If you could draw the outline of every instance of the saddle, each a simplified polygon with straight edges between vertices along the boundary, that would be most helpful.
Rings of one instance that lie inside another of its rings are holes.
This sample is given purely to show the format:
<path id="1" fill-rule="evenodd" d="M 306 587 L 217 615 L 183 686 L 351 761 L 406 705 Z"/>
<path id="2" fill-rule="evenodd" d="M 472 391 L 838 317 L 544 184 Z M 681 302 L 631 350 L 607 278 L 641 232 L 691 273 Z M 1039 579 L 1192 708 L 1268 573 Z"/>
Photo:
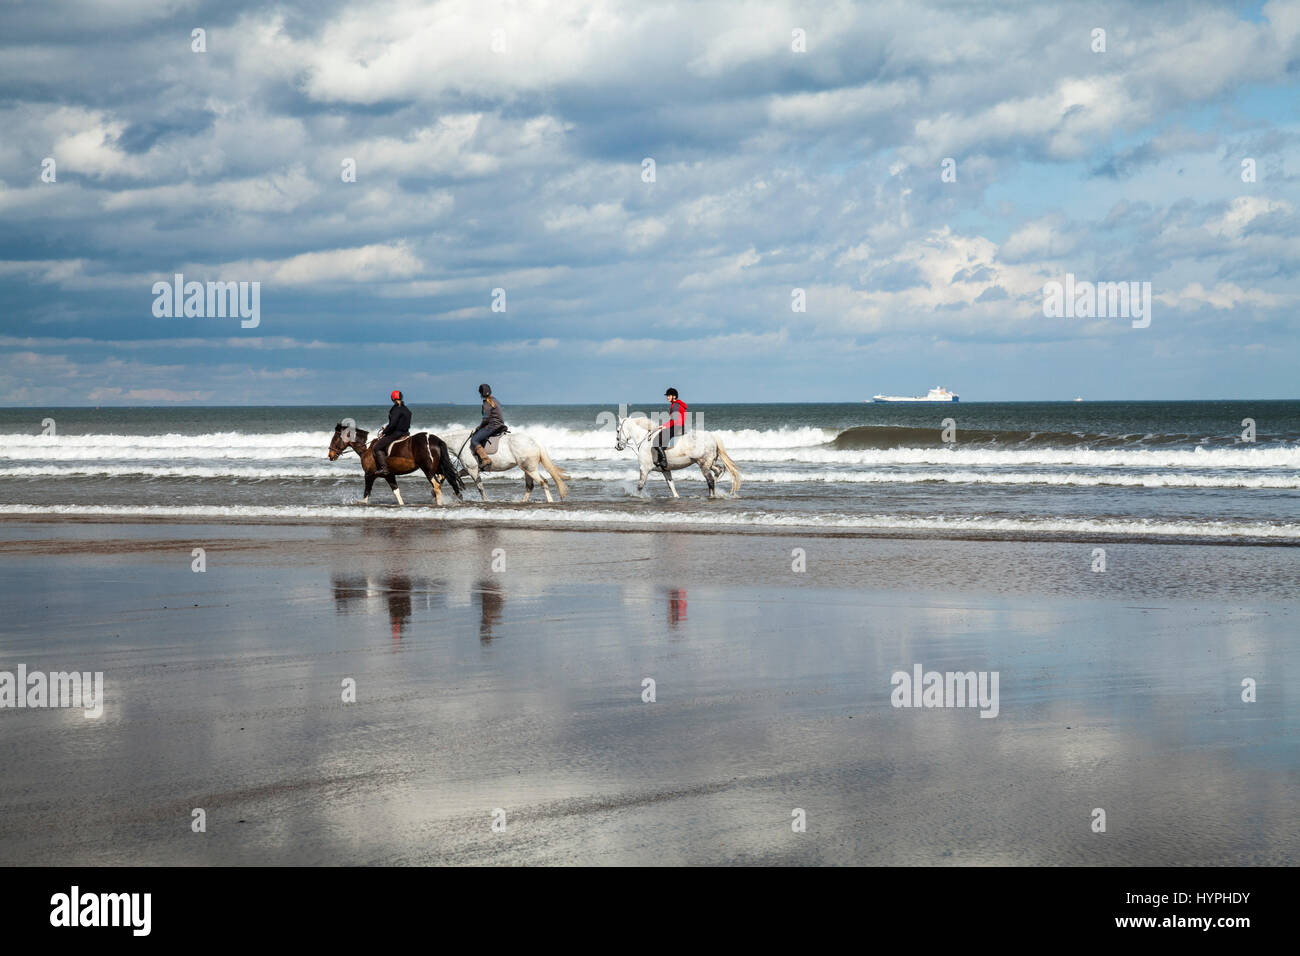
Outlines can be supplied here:
<path id="1" fill-rule="evenodd" d="M 389 446 L 387 454 L 390 459 L 393 458 L 411 457 L 410 441 L 413 436 L 409 434 L 396 440 Z M 368 443 L 367 448 L 373 453 L 374 446 L 381 439 L 375 438 Z"/>
<path id="2" fill-rule="evenodd" d="M 490 457 L 496 453 L 501 437 L 509 432 L 508 428 L 503 427 L 489 436 L 483 444 L 483 448 L 486 454 Z"/>

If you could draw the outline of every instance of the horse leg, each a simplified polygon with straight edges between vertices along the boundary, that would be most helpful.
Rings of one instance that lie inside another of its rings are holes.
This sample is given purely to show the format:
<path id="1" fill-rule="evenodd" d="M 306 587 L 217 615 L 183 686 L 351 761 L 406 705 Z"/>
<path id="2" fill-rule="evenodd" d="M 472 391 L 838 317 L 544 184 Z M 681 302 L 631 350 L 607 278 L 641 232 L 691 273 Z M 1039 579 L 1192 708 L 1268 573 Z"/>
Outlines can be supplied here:
<path id="1" fill-rule="evenodd" d="M 713 474 L 711 468 L 701 460 L 700 467 L 709 489 L 709 498 L 716 498 L 716 482 Z"/>
<path id="2" fill-rule="evenodd" d="M 436 506 L 443 506 L 441 491 L 442 483 L 438 473 L 426 465 L 422 465 L 423 470 L 432 487 L 432 493 Z"/>
<path id="3" fill-rule="evenodd" d="M 524 477 L 526 490 L 521 501 L 524 503 L 530 502 L 530 500 L 534 485 L 534 481 L 532 476 L 526 472 Z"/>
<path id="4" fill-rule="evenodd" d="M 368 506 L 375 478 L 374 472 L 367 472 L 365 475 L 365 486 L 363 499 L 362 503 Z"/>
<path id="5" fill-rule="evenodd" d="M 404 501 L 395 479 L 393 476 L 387 476 L 386 480 L 390 487 L 399 505 L 400 506 L 404 506 Z"/>
<path id="6" fill-rule="evenodd" d="M 526 473 L 526 480 L 531 490 L 534 481 L 540 484 L 548 503 L 554 503 L 554 499 L 551 493 L 548 481 L 535 464 L 531 471 Z"/>
<path id="7" fill-rule="evenodd" d="M 433 459 L 432 454 L 427 451 L 419 462 L 419 466 L 424 475 L 431 485 L 432 489 L 432 495 L 436 505 L 442 506 L 441 487 L 442 483 L 438 471 L 438 463 Z"/>
<path id="8" fill-rule="evenodd" d="M 643 496 L 643 492 L 649 473 L 649 461 L 643 457 L 640 461 L 639 479 L 637 485 L 637 496 Z"/>
<path id="9" fill-rule="evenodd" d="M 471 477 L 482 501 L 486 501 L 486 496 L 483 484 L 480 470 L 476 467 L 472 470 L 467 470 L 467 474 Z"/>
<path id="10" fill-rule="evenodd" d="M 673 497 L 676 498 L 680 497 L 675 488 L 675 485 L 672 478 L 671 470 L 664 468 L 663 473 Z"/>
<path id="11" fill-rule="evenodd" d="M 725 469 L 715 448 L 713 452 L 707 457 L 707 465 L 708 473 L 712 475 L 714 482 L 721 477 Z M 703 463 L 701 467 L 705 467 Z"/>

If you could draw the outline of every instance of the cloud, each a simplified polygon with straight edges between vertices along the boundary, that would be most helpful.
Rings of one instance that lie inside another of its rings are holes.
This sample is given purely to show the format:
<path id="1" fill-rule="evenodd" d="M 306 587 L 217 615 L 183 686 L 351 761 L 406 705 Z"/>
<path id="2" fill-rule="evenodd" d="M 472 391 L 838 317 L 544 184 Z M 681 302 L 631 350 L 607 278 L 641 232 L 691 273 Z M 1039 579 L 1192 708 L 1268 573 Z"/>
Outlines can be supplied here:
<path id="1" fill-rule="evenodd" d="M 1066 229 L 1063 215 L 1054 214 L 1026 223 L 1011 234 L 999 248 L 1000 257 L 1012 263 L 1032 259 L 1058 259 L 1074 250 L 1079 242 L 1079 230 Z"/>
<path id="2" fill-rule="evenodd" d="M 188 403 L 206 401 L 214 397 L 212 392 L 203 390 L 183 391 L 162 388 L 144 389 L 124 389 L 115 387 L 93 388 L 86 396 L 88 401 L 113 403 L 124 402 L 132 403 L 141 402 L 177 403 L 184 402 Z"/>
<path id="3" fill-rule="evenodd" d="M 411 278 L 422 274 L 426 268 L 405 242 L 390 243 L 304 253 L 278 260 L 256 260 L 226 263 L 214 270 L 221 276 L 238 278 L 245 276 L 265 282 L 291 285 L 307 285 L 321 283 L 369 283 Z"/>
<path id="4" fill-rule="evenodd" d="M 678 283 L 679 288 L 686 290 L 706 288 L 734 283 L 746 270 L 760 262 L 763 257 L 751 248 L 735 256 L 726 257 L 719 265 L 708 271 L 691 273 Z"/>
<path id="5" fill-rule="evenodd" d="M 30 3 L 7 11 L 0 103 L 0 341 L 17 354 L 0 392 L 13 402 L 162 392 L 243 395 L 248 382 L 283 369 L 304 401 L 336 398 L 338 352 L 355 354 L 348 389 L 410 356 L 438 356 L 440 375 L 477 382 L 485 356 L 504 357 L 523 381 L 545 357 L 547 397 L 577 398 L 555 382 L 621 388 L 636 359 L 682 337 L 671 361 L 711 382 L 732 360 L 774 370 L 802 354 L 816 372 L 782 377 L 791 389 L 856 389 L 869 343 L 888 341 L 921 376 L 939 341 L 1004 350 L 1059 342 L 1055 368 L 1074 370 L 1070 346 L 1106 334 L 1084 323 L 1049 328 L 1039 321 L 1042 283 L 1061 274 L 1151 280 L 1164 309 L 1162 330 L 1181 329 L 1201 356 L 1219 355 L 1243 333 L 1295 355 L 1300 268 L 1300 128 L 1290 110 L 1300 77 L 1300 3 L 1269 3 L 1249 14 L 1217 5 L 1114 4 L 1087 21 L 1067 5 L 897 2 L 804 6 L 776 1 L 649 6 L 628 0 L 564 1 L 537 7 L 495 2 L 387 0 L 364 6 L 291 0 L 276 4 L 121 4 L 115 17 L 90 3 L 61 14 Z M 240 337 L 219 323 L 154 321 L 148 308 L 152 283 L 180 271 L 188 278 L 263 281 L 264 328 Z M 1255 370 L 1244 363 L 1215 373 L 1255 390 Z M 208 53 L 192 53 L 188 33 L 201 20 L 208 30 Z M 1240 180 L 1242 157 L 1259 159 L 1256 182 Z M 791 289 L 806 290 L 808 313 L 791 313 Z M 43 355 L 51 362 L 45 379 L 21 374 Z M 1106 53 L 1091 51 L 1093 26 L 1107 28 Z M 490 311 L 494 288 L 507 289 L 508 311 Z M 57 160 L 57 182 L 40 179 L 45 157 Z M 807 52 L 791 49 L 793 29 L 806 31 Z M 957 180 L 940 178 L 943 159 L 956 160 Z M 355 183 L 340 174 L 354 160 Z"/>
<path id="6" fill-rule="evenodd" d="M 1265 308 L 1275 308 L 1294 305 L 1300 301 L 1300 295 L 1267 293 L 1257 289 L 1246 289 L 1231 283 L 1220 283 L 1208 288 L 1199 283 L 1191 283 L 1180 290 L 1161 293 L 1154 297 L 1164 305 L 1180 308 L 1205 306 L 1221 310 L 1236 309 L 1241 306 L 1249 306 Z"/>

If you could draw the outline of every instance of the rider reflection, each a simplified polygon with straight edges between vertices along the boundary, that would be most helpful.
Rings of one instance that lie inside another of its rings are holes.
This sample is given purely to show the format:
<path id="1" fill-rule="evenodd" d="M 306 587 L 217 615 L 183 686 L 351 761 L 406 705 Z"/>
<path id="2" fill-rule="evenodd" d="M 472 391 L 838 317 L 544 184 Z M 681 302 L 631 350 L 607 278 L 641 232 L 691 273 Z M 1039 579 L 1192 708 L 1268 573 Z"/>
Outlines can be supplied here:
<path id="1" fill-rule="evenodd" d="M 478 579 L 473 592 L 473 600 L 478 605 L 480 613 L 480 641 L 484 644 L 490 643 L 494 636 L 494 627 L 502 622 L 504 604 L 504 590 L 497 581 L 490 579 Z"/>
<path id="2" fill-rule="evenodd" d="M 412 579 L 404 575 L 390 575 L 377 581 L 361 576 L 349 576 L 335 575 L 330 578 L 336 612 L 342 614 L 349 613 L 355 608 L 350 606 L 374 597 L 384 597 L 391 630 L 391 638 L 394 643 L 400 642 L 405 628 L 412 616 Z M 428 582 L 421 582 L 421 588 L 433 586 Z"/>
<path id="3" fill-rule="evenodd" d="M 391 638 L 394 643 L 401 641 L 404 626 L 410 621 L 412 607 L 410 578 L 405 576 L 391 576 L 384 582 L 388 592 L 386 596 L 391 628 Z"/>
<path id="4" fill-rule="evenodd" d="M 687 591 L 683 589 L 673 589 L 668 592 L 669 605 L 668 610 L 668 622 L 670 627 L 676 627 L 680 623 L 687 620 Z"/>

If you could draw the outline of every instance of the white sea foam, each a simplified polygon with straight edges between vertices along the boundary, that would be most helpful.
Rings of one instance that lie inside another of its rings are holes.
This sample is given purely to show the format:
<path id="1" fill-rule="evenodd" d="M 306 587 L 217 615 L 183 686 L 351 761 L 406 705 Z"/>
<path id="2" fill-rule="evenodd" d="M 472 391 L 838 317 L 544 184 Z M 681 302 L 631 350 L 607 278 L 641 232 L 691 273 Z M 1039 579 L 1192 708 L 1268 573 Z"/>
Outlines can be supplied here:
<path id="1" fill-rule="evenodd" d="M 802 483 L 896 485 L 929 482 L 981 485 L 1038 485 L 1094 487 L 1300 489 L 1300 474 L 1257 474 L 1239 470 L 1208 473 L 1086 471 L 1010 471 L 946 469 L 854 470 L 800 470 L 777 466 L 760 466 L 763 470 L 746 470 L 743 480 L 749 484 L 779 484 Z M 234 464 L 200 465 L 113 464 L 98 462 L 85 465 L 17 465 L 0 468 L 0 478 L 154 478 L 266 480 L 360 480 L 361 474 L 354 459 L 337 463 L 259 466 Z M 610 482 L 635 481 L 638 473 L 634 464 L 623 466 L 567 469 L 571 479 Z M 703 482 L 703 477 L 696 468 L 675 473 L 674 481 Z M 484 475 L 487 480 L 507 479 L 522 480 L 520 471 Z M 724 475 L 721 483 L 725 489 L 728 480 Z M 422 477 L 414 472 L 411 479 Z"/>
<path id="2" fill-rule="evenodd" d="M 827 465 L 867 468 L 940 465 L 955 469 L 981 467 L 1060 467 L 1174 469 L 1300 469 L 1300 445 L 1267 445 L 1212 448 L 991 448 L 986 446 L 870 449 L 836 449 L 826 444 L 836 435 L 833 429 L 809 428 L 718 431 L 732 458 L 743 468 L 748 464 Z M 165 462 L 181 464 L 202 461 L 324 461 L 331 432 L 244 433 L 233 431 L 190 435 L 171 433 L 157 436 L 96 434 L 49 437 L 26 434 L 0 435 L 0 459 L 35 465 L 56 462 Z M 614 450 L 612 431 L 596 429 L 584 431 L 543 426 L 519 428 L 541 442 L 558 463 L 591 461 L 633 464 L 631 453 Z M 417 429 L 450 433 L 458 423 Z"/>
<path id="3" fill-rule="evenodd" d="M 827 483 L 832 484 L 910 484 L 928 482 L 959 484 L 994 485 L 1109 486 L 1160 488 L 1229 488 L 1300 489 L 1300 474 L 1268 475 L 1226 472 L 1214 474 L 1155 473 L 1014 471 L 930 470 L 797 470 L 776 467 L 758 471 L 742 471 L 745 484 Z M 572 478 L 610 481 L 633 480 L 638 476 L 635 467 L 624 470 L 612 469 L 569 469 Z M 698 470 L 688 469 L 674 474 L 674 480 L 704 481 Z M 728 480 L 724 473 L 721 483 L 724 489 Z"/>
<path id="4" fill-rule="evenodd" d="M 789 456 L 769 450 L 729 451 L 738 464 L 747 461 L 790 461 L 797 463 L 876 466 L 900 465 L 997 466 L 1059 466 L 1214 469 L 1233 468 L 1300 468 L 1300 446 L 1271 446 L 1243 448 L 1141 449 L 1038 448 L 1030 449 L 994 449 L 986 447 L 958 447 L 950 448 L 909 448 L 842 450 L 826 448 L 801 449 Z"/>
<path id="5" fill-rule="evenodd" d="M 990 518 L 982 516 L 921 516 L 771 513 L 759 511 L 723 511 L 683 514 L 659 510 L 589 509 L 560 506 L 464 505 L 441 508 L 430 507 L 286 506 L 140 506 L 0 504 L 0 515 L 245 520 L 397 520 L 446 523 L 492 523 L 545 526 L 597 526 L 629 528 L 795 528 L 924 531 L 959 533 L 1033 533 L 1102 534 L 1132 537 L 1193 537 L 1260 538 L 1300 541 L 1300 524 L 1247 522 L 1080 518 Z"/>

